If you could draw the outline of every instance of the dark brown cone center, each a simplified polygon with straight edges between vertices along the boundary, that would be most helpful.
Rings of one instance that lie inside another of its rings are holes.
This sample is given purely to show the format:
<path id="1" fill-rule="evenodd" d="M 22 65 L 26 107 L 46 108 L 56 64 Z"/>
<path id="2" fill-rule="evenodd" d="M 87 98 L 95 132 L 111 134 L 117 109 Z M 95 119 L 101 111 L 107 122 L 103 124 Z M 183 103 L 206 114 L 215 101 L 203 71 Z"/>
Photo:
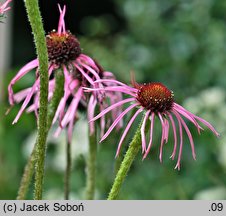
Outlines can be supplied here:
<path id="1" fill-rule="evenodd" d="M 148 110 L 150 110 L 157 113 L 159 112 L 162 113 L 166 111 L 170 111 L 172 108 L 172 107 L 174 100 L 173 98 L 174 96 L 173 92 L 168 89 L 167 87 L 160 83 L 150 83 L 146 84 L 140 85 L 138 87 L 137 99 L 143 107 L 144 107 Z"/>
<path id="2" fill-rule="evenodd" d="M 66 64 L 76 59 L 81 53 L 81 51 L 80 44 L 77 38 L 68 31 L 64 33 L 59 34 L 55 31 L 53 31 L 46 36 L 46 40 L 48 52 L 49 61 L 54 64 L 60 65 L 62 64 Z"/>

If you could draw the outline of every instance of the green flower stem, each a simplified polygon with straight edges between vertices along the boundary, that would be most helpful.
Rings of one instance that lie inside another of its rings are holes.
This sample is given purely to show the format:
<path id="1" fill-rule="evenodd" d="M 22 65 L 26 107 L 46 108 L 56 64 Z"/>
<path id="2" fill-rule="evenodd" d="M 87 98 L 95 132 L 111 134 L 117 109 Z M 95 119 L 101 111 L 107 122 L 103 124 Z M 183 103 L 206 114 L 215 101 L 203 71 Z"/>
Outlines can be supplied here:
<path id="1" fill-rule="evenodd" d="M 123 149 L 121 149 L 119 154 L 115 160 L 114 173 L 115 176 L 118 172 L 123 159 L 123 152 L 125 151 L 123 151 L 125 146 L 122 147 Z"/>
<path id="2" fill-rule="evenodd" d="M 52 123 L 54 117 L 58 106 L 62 97 L 63 97 L 64 93 L 64 77 L 63 70 L 64 69 L 60 68 L 54 71 L 55 81 L 55 86 L 54 93 L 48 108 L 47 126 L 47 133 L 51 127 Z"/>
<path id="3" fill-rule="evenodd" d="M 124 153 L 127 147 L 127 145 L 123 145 L 121 148 L 121 149 L 118 156 L 115 160 L 114 170 L 114 174 L 116 175 L 119 169 L 123 159 Z M 127 123 L 126 123 L 127 125 L 129 121 L 135 113 L 136 111 L 137 110 L 132 110 L 132 111 L 128 117 L 127 119 Z M 121 128 L 119 132 L 120 135 L 119 138 L 122 136 L 124 130 Z M 129 137 L 125 138 L 124 143 L 127 143 L 128 142 L 128 138 Z"/>
<path id="4" fill-rule="evenodd" d="M 61 69 L 59 69 L 54 72 L 55 76 L 55 88 L 53 96 L 48 108 L 47 125 L 47 134 L 50 128 L 57 108 L 61 98 L 63 97 L 64 91 L 64 78 L 63 73 Z M 34 173 L 34 169 L 36 160 L 36 155 L 37 141 L 30 156 L 26 166 L 24 170 L 24 174 L 23 174 L 18 193 L 17 200 L 24 200 L 26 197 L 27 192 Z"/>
<path id="5" fill-rule="evenodd" d="M 28 189 L 34 173 L 35 160 L 36 150 L 36 145 L 35 145 L 30 156 L 28 161 L 25 167 L 23 175 L 21 180 L 20 185 L 18 192 L 17 198 L 15 199 L 20 200 L 25 200 Z"/>
<path id="6" fill-rule="evenodd" d="M 69 200 L 70 186 L 70 177 L 72 164 L 71 153 L 71 144 L 67 139 L 66 152 L 66 167 L 65 174 L 64 185 L 65 183 L 64 191 L 65 189 L 64 194 L 65 200 Z"/>
<path id="7" fill-rule="evenodd" d="M 45 154 L 46 150 L 47 128 L 47 118 L 48 96 L 48 57 L 46 44 L 45 33 L 43 27 L 41 15 L 39 9 L 38 0 L 25 0 L 25 5 L 27 12 L 28 17 L 32 30 L 38 58 L 39 62 L 40 87 L 40 98 L 39 102 L 40 106 L 39 111 L 38 126 L 37 139 L 36 160 L 37 158 L 35 177 L 35 184 L 34 199 L 38 200 L 42 199 L 42 192 L 44 172 Z"/>
<path id="8" fill-rule="evenodd" d="M 95 191 L 95 186 L 96 168 L 96 163 L 97 145 L 96 135 L 94 132 L 94 134 L 89 136 L 89 151 L 87 161 L 87 175 L 86 186 L 86 190 L 85 199 L 89 200 L 93 200 L 94 199 Z"/>
<path id="9" fill-rule="evenodd" d="M 117 199 L 120 189 L 123 183 L 132 164 L 136 156 L 140 150 L 141 148 L 141 124 L 140 124 L 131 142 L 124 158 L 119 169 L 117 174 L 110 192 L 108 198 L 108 200 L 113 200 Z"/>

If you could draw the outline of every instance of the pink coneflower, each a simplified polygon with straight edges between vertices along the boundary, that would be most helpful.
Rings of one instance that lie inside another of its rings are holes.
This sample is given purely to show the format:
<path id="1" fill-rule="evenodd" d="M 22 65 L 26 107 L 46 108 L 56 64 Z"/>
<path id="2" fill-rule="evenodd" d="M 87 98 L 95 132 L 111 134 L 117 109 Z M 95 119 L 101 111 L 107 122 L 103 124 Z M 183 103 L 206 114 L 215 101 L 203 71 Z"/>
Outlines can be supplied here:
<path id="1" fill-rule="evenodd" d="M 95 80 L 109 77 L 114 78 L 112 73 L 104 71 L 93 59 L 86 55 L 81 53 L 80 43 L 74 35 L 65 29 L 64 17 L 66 12 L 66 8 L 64 5 L 63 11 L 59 5 L 60 16 L 58 26 L 58 30 L 50 32 L 46 37 L 49 61 L 49 68 L 48 72 L 49 76 L 49 93 L 48 98 L 50 102 L 53 95 L 55 84 L 54 71 L 61 67 L 63 70 L 65 80 L 64 87 L 64 95 L 59 104 L 53 122 L 54 124 L 58 118 L 59 122 L 59 127 L 56 132 L 56 136 L 60 133 L 62 129 L 68 126 L 68 131 L 69 141 L 71 138 L 75 120 L 76 118 L 79 103 L 88 107 L 88 117 L 93 118 L 96 105 L 100 105 L 100 109 L 106 108 L 105 93 L 101 91 L 94 92 L 91 96 L 86 94 L 83 89 L 83 87 L 87 87 L 98 88 L 103 87 L 103 83 L 94 83 Z M 38 59 L 35 59 L 24 66 L 11 81 L 8 87 L 9 97 L 9 101 L 11 105 L 23 101 L 22 106 L 13 122 L 13 124 L 17 122 L 20 117 L 31 101 L 33 104 L 28 107 L 27 111 L 30 112 L 34 111 L 38 115 L 40 87 L 40 81 L 38 68 L 39 64 Z M 15 94 L 13 92 L 12 86 L 25 75 L 34 69 L 36 70 L 36 80 L 32 87 L 23 90 Z M 112 96 L 114 103 L 116 98 L 121 99 L 120 94 L 108 93 L 108 96 Z M 102 116 L 101 129 L 103 132 L 105 125 L 105 120 Z M 91 135 L 94 131 L 94 125 L 90 124 L 90 131 Z M 115 115 L 115 111 L 111 114 Z"/>
<path id="2" fill-rule="evenodd" d="M 122 105 L 127 103 L 131 103 L 128 108 L 123 111 L 115 120 L 101 139 L 102 142 L 111 132 L 127 113 L 136 108 L 135 114 L 133 115 L 125 128 L 118 145 L 116 156 L 119 154 L 122 143 L 132 124 L 137 117 L 140 113 L 144 113 L 144 116 L 141 128 L 142 148 L 143 158 L 146 158 L 149 153 L 151 149 L 153 137 L 154 128 L 156 117 L 159 119 L 162 127 L 162 132 L 160 148 L 159 158 L 162 163 L 163 144 L 168 142 L 170 123 L 171 123 L 173 131 L 174 139 L 174 146 L 171 158 L 174 159 L 176 155 L 177 147 L 178 143 L 177 130 L 175 120 L 177 121 L 179 129 L 180 144 L 179 149 L 178 159 L 175 168 L 180 169 L 180 163 L 182 154 L 183 142 L 183 127 L 188 135 L 192 151 L 192 155 L 195 160 L 196 157 L 194 144 L 192 135 L 186 123 L 183 118 L 185 118 L 194 124 L 200 134 L 200 129 L 203 130 L 197 121 L 198 120 L 206 126 L 217 136 L 219 135 L 212 125 L 203 119 L 193 114 L 180 105 L 174 101 L 174 94 L 167 87 L 160 83 L 138 84 L 134 82 L 134 88 L 119 82 L 117 82 L 118 86 L 104 88 L 105 91 L 115 91 L 124 93 L 130 96 L 130 97 L 120 101 L 110 106 L 101 112 L 95 117 L 91 121 L 91 122 L 96 120 L 100 118 L 110 111 Z M 150 136 L 148 145 L 146 145 L 146 140 L 145 127 L 148 120 L 150 120 Z M 86 88 L 86 91 L 98 91 L 99 89 Z M 109 82 L 113 82 L 106 80 L 94 81 L 100 83 Z"/>
<path id="3" fill-rule="evenodd" d="M 4 13 L 10 9 L 12 8 L 7 5 L 13 0 L 8 0 L 2 4 L 0 2 L 0 16 L 4 14 Z"/>

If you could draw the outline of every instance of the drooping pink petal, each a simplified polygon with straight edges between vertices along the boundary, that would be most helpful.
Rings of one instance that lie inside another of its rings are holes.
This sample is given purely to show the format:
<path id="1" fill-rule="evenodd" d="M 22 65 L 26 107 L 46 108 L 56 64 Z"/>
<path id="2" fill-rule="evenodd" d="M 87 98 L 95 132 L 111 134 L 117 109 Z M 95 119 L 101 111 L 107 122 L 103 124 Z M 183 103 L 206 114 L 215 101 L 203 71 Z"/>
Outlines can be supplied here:
<path id="1" fill-rule="evenodd" d="M 174 137 L 174 145 L 173 152 L 170 157 L 171 158 L 174 160 L 176 154 L 177 146 L 177 132 L 174 120 L 171 114 L 169 112 L 167 113 L 170 119 L 172 125 Z"/>
<path id="2" fill-rule="evenodd" d="M 139 108 L 130 120 L 123 133 L 119 143 L 118 146 L 116 154 L 116 158 L 117 157 L 120 151 L 121 147 L 122 144 L 124 139 L 128 132 L 128 131 L 130 128 L 135 119 L 139 113 L 143 111 L 144 108 L 140 108 L 140 110 Z"/>
<path id="3" fill-rule="evenodd" d="M 77 108 L 80 100 L 82 96 L 83 90 L 82 92 L 82 88 L 79 88 L 77 93 L 75 97 L 73 99 L 67 111 L 64 116 L 64 117 L 61 122 L 60 125 L 56 131 L 54 135 L 56 137 L 58 137 L 62 129 L 66 127 L 66 126 L 70 121 L 74 121 L 75 115 L 76 111 L 77 113 Z"/>
<path id="4" fill-rule="evenodd" d="M 36 94 L 34 100 L 33 104 L 29 107 L 27 108 L 27 112 L 29 113 L 35 111 L 35 113 L 38 109 L 39 105 L 39 96 L 40 94 L 39 89 L 38 87 L 34 93 Z M 48 93 L 49 91 L 48 100 L 49 102 L 52 97 L 55 85 L 55 81 L 54 79 L 50 81 L 49 82 L 49 88 Z M 30 87 L 29 89 L 31 89 Z"/>
<path id="5" fill-rule="evenodd" d="M 150 110 L 148 110 L 145 114 L 141 128 L 141 132 L 142 144 L 142 152 L 143 154 L 146 150 L 146 141 L 145 130 L 146 122 L 149 116 L 150 112 Z"/>
<path id="6" fill-rule="evenodd" d="M 165 134 L 164 139 L 166 144 L 168 142 L 169 132 L 169 123 L 167 119 L 165 117 L 164 121 L 165 125 Z"/>
<path id="7" fill-rule="evenodd" d="M 14 95 L 13 91 L 12 86 L 26 74 L 32 70 L 33 69 L 39 66 L 37 65 L 39 64 L 37 59 L 34 60 L 30 62 L 20 69 L 18 73 L 16 75 L 11 81 L 8 86 L 9 101 L 10 105 L 14 105 Z"/>
<path id="8" fill-rule="evenodd" d="M 77 107 L 78 106 L 74 107 L 74 112 L 73 110 L 74 117 L 70 119 L 70 122 L 69 123 L 67 132 L 68 136 L 68 141 L 70 145 L 72 143 L 73 131 L 75 124 L 76 119 L 77 121 L 76 117 L 78 116 L 76 116 L 77 112 Z"/>
<path id="9" fill-rule="evenodd" d="M 32 87 L 31 87 L 24 89 L 20 91 L 15 94 L 14 95 L 14 102 L 19 103 L 25 98 L 26 98 L 27 94 L 31 91 Z"/>
<path id="10" fill-rule="evenodd" d="M 71 78 L 65 66 L 63 69 L 65 78 L 64 91 L 64 95 L 62 99 L 61 99 L 57 109 L 53 120 L 53 124 L 55 123 L 59 116 L 59 120 L 60 124 L 61 124 L 65 109 L 66 103 L 69 97 L 72 93 L 73 92 L 74 94 L 75 89 L 78 87 L 79 83 L 75 80 L 71 82 Z"/>
<path id="11" fill-rule="evenodd" d="M 76 107 L 77 102 L 78 104 L 78 98 L 73 98 L 68 108 L 67 109 L 66 113 L 61 117 L 60 117 L 59 121 L 60 119 L 59 125 L 61 126 L 58 126 L 62 129 L 69 123 L 71 118 L 75 118 L 74 117 L 72 114 L 72 113 L 74 109 L 74 107 Z M 56 134 L 60 134 L 58 133 L 57 133 Z M 55 135 L 57 136 L 59 135 Z"/>
<path id="12" fill-rule="evenodd" d="M 97 102 L 94 98 L 94 97 L 95 96 L 91 95 L 88 105 L 87 111 L 88 121 L 89 121 L 94 118 L 94 113 Z M 91 136 L 94 132 L 94 130 L 95 126 L 94 128 L 94 122 L 92 122 L 94 121 L 90 122 L 89 127 L 90 125 L 89 129 L 90 127 L 90 134 Z"/>
<path id="13" fill-rule="evenodd" d="M 115 120 L 107 131 L 101 139 L 100 142 L 102 142 L 105 138 L 106 140 L 106 138 L 111 132 L 114 128 L 121 120 L 125 114 L 126 114 L 139 104 L 136 103 L 131 105 L 127 108 L 127 109 L 122 112 Z"/>
<path id="14" fill-rule="evenodd" d="M 174 108 L 173 109 L 180 113 L 182 115 L 190 121 L 195 125 L 197 129 L 199 134 L 200 134 L 200 129 L 203 130 L 203 128 L 199 125 L 195 119 L 193 114 L 188 111 L 181 106 L 175 103 L 174 106 Z"/>
<path id="15" fill-rule="evenodd" d="M 91 85 L 93 85 L 93 81 L 85 72 L 77 63 L 74 63 L 74 65 L 78 70 L 86 79 Z"/>
<path id="16" fill-rule="evenodd" d="M 194 144 L 193 139 L 191 133 L 189 129 L 184 121 L 176 111 L 175 110 L 175 114 L 177 114 L 178 119 L 179 118 L 188 136 L 190 143 L 192 151 L 193 159 L 196 160 L 196 156 Z"/>
<path id="17" fill-rule="evenodd" d="M 159 157 L 161 163 L 162 161 L 162 154 L 164 141 L 165 135 L 165 125 L 161 114 L 159 112 L 158 114 L 162 127 L 162 135 L 161 139 L 160 152 Z"/>
<path id="18" fill-rule="evenodd" d="M 34 110 L 36 118 L 38 119 L 38 108 L 39 104 L 40 92 L 37 92 L 34 98 Z M 28 109 L 27 112 L 29 112 Z"/>
<path id="19" fill-rule="evenodd" d="M 63 119 L 61 123 L 62 127 L 64 128 L 71 119 L 75 119 L 74 118 L 75 115 L 74 115 L 77 110 L 77 107 L 81 98 L 82 94 L 82 88 L 79 88 L 77 92 L 75 97 L 73 99 L 70 106 Z"/>
<path id="20" fill-rule="evenodd" d="M 102 90 L 103 91 L 113 91 L 113 92 L 117 91 L 119 92 L 128 94 L 134 97 L 136 97 L 136 95 L 135 94 L 130 92 L 130 90 L 128 90 L 128 88 L 121 86 L 122 87 L 116 86 L 110 86 L 112 87 L 97 88 L 90 88 L 84 87 L 84 90 L 87 92 L 93 92 Z"/>
<path id="21" fill-rule="evenodd" d="M 67 100 L 68 99 L 70 95 L 69 91 L 65 91 L 63 98 L 61 99 L 57 109 L 53 120 L 53 124 L 54 124 L 59 116 L 60 119 L 60 123 L 62 120 L 62 119 L 65 108 Z"/>
<path id="22" fill-rule="evenodd" d="M 79 80 L 75 79 L 77 80 L 72 80 L 69 84 L 67 81 L 68 85 L 67 83 L 68 87 L 67 85 L 68 88 L 71 92 L 72 94 L 74 92 L 76 88 L 80 85 Z"/>
<path id="23" fill-rule="evenodd" d="M 101 115 L 100 122 L 100 136 L 103 137 L 105 130 L 106 120 L 105 119 L 105 115 L 103 115 L 102 117 Z M 101 107 L 104 106 L 100 104 L 100 110 L 104 109 Z"/>
<path id="24" fill-rule="evenodd" d="M 32 97 L 35 93 L 36 92 L 39 90 L 40 86 L 40 78 L 38 78 L 35 82 L 31 89 L 31 90 L 26 97 L 18 113 L 17 114 L 17 115 L 12 124 L 15 124 L 19 119 L 22 114 L 26 108 Z M 48 73 L 49 77 L 50 77 L 53 71 L 53 66 L 50 66 L 49 69 Z"/>
<path id="25" fill-rule="evenodd" d="M 106 82 L 118 84 L 127 88 L 131 91 L 135 93 L 137 93 L 138 90 L 123 83 L 119 81 L 111 79 L 102 79 L 94 81 L 94 83 Z"/>
<path id="26" fill-rule="evenodd" d="M 196 119 L 200 121 L 208 127 L 216 136 L 220 136 L 220 135 L 210 123 L 203 119 L 199 117 L 188 111 L 184 108 L 178 104 L 176 104 L 176 106 L 188 113 L 192 118 L 193 116 L 193 119 Z M 199 125 L 200 129 L 203 129 L 200 127 Z"/>
<path id="27" fill-rule="evenodd" d="M 103 74 L 103 78 L 106 79 L 114 79 L 115 81 L 115 77 L 113 73 L 108 71 L 104 71 Z"/>
<path id="28" fill-rule="evenodd" d="M 199 117 L 194 115 L 195 118 L 204 124 L 205 124 L 218 138 L 220 135 L 210 123 L 203 119 Z"/>
<path id="29" fill-rule="evenodd" d="M 33 100 L 33 104 L 28 107 L 26 111 L 28 113 L 30 113 L 34 111 L 36 115 L 36 111 L 38 110 L 39 104 L 39 96 L 40 94 L 37 89 L 34 93 L 34 95 L 35 95 Z"/>
<path id="30" fill-rule="evenodd" d="M 85 64 L 80 61 L 78 61 L 79 65 L 83 66 L 85 68 L 91 73 L 93 74 L 96 79 L 100 79 L 100 77 L 98 73 L 92 68 L 88 65 Z"/>
<path id="31" fill-rule="evenodd" d="M 127 98 L 129 99 L 125 99 L 114 104 L 110 106 L 98 114 L 97 116 L 90 120 L 90 121 L 94 121 L 96 120 L 107 113 L 113 109 L 115 109 L 117 107 L 129 102 L 135 101 L 135 99 L 133 98 Z"/>
<path id="32" fill-rule="evenodd" d="M 122 110 L 122 106 L 117 107 L 116 109 L 112 110 L 112 119 L 114 119 L 121 113 L 123 109 Z M 123 127 L 123 119 L 122 119 L 117 126 L 117 130 L 118 130 Z M 118 101 L 122 100 L 122 96 L 121 98 L 118 94 L 115 96 L 115 100 L 114 103 L 116 103 Z M 120 93 L 119 93 L 120 95 L 122 94 Z"/>
<path id="33" fill-rule="evenodd" d="M 118 102 L 118 101 L 122 101 L 123 100 L 122 96 L 120 92 L 105 92 L 106 97 L 109 98 L 110 102 L 110 104 L 114 104 Z M 118 115 L 122 112 L 122 109 L 123 105 L 122 105 L 120 106 L 119 106 L 111 111 L 112 120 L 116 119 Z M 123 124 L 123 119 L 122 122 L 121 120 L 117 126 L 118 131 L 121 127 L 122 129 Z M 105 107 L 109 106 L 106 102 L 106 105 L 104 102 L 105 106 Z M 101 111 L 103 110 L 102 108 Z"/>
<path id="34" fill-rule="evenodd" d="M 63 69 L 65 81 L 67 83 L 69 83 L 73 80 L 71 75 L 66 66 L 63 66 Z"/>
<path id="35" fill-rule="evenodd" d="M 24 101 L 19 111 L 12 124 L 18 123 L 17 122 L 18 120 L 24 111 L 31 99 L 36 90 L 36 88 L 39 88 L 40 82 L 39 77 L 38 80 L 37 79 L 31 90 Z"/>
<path id="36" fill-rule="evenodd" d="M 178 121 L 179 127 L 180 138 L 180 142 L 179 153 L 177 163 L 175 167 L 175 169 L 181 170 L 180 169 L 180 163 L 182 155 L 183 143 L 183 137 L 182 124 L 180 118 L 179 119 L 177 115 L 179 115 L 174 111 L 172 111 L 176 117 Z"/>
<path id="37" fill-rule="evenodd" d="M 80 60 L 85 62 L 89 65 L 93 67 L 96 71 L 99 71 L 99 69 L 93 59 L 88 56 L 84 54 L 80 54 L 78 58 Z"/>
<path id="38" fill-rule="evenodd" d="M 143 161 L 145 159 L 150 151 L 152 145 L 153 135 L 154 121 L 155 117 L 155 113 L 153 112 L 152 111 L 150 119 L 151 121 L 150 135 L 150 139 L 149 142 L 148 147 L 143 157 Z"/>
<path id="39" fill-rule="evenodd" d="M 4 13 L 10 9 L 12 8 L 7 6 L 9 5 L 8 4 L 13 0 L 8 0 L 1 5 L 1 2 L 0 5 L 0 15 Z"/>

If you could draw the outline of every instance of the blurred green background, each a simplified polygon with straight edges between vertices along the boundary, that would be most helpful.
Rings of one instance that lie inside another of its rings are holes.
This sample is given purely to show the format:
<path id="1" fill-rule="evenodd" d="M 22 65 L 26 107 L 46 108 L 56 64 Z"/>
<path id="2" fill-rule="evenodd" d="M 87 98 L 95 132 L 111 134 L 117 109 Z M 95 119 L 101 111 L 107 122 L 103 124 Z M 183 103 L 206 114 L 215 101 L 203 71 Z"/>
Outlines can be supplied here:
<path id="1" fill-rule="evenodd" d="M 200 0 L 121 0 L 95 1 L 87 0 L 65 1 L 61 0 L 61 4 L 67 4 L 66 26 L 79 37 L 84 52 L 97 60 L 106 70 L 114 72 L 119 80 L 130 83 L 130 72 L 134 71 L 137 82 L 161 82 L 174 91 L 176 102 L 213 124 L 222 136 L 218 139 L 207 129 L 199 136 L 193 125 L 188 123 L 194 138 L 196 148 L 197 160 L 192 159 L 189 141 L 185 135 L 181 171 L 173 170 L 176 162 L 169 159 L 173 146 L 173 139 L 171 133 L 169 141 L 165 146 L 162 165 L 158 159 L 160 138 L 160 130 L 155 133 L 155 141 L 153 150 L 148 158 L 142 162 L 141 153 L 133 165 L 123 186 L 119 199 L 226 199 L 226 139 L 225 135 L 226 123 L 226 94 L 225 90 L 226 82 L 226 0 Z M 15 199 L 23 170 L 35 140 L 36 124 L 34 114 L 23 114 L 16 126 L 11 124 L 21 105 L 16 105 L 7 116 L 3 115 L 9 107 L 7 99 L 7 84 L 21 66 L 35 57 L 34 46 L 22 1 L 15 1 L 13 7 L 11 70 L 6 73 L 4 79 L 4 97 L 0 107 L 0 199 Z M 59 139 L 53 139 L 52 130 L 49 136 L 46 166 L 44 199 L 63 199 L 63 181 L 65 165 L 65 134 L 61 135 Z M 73 167 L 71 179 L 71 199 L 80 199 L 84 198 L 85 178 L 85 160 L 87 156 L 87 123 L 85 117 L 81 117 L 74 130 L 73 149 Z M 115 175 L 115 154 L 118 141 L 116 134 L 112 134 L 107 140 L 98 146 L 97 177 L 96 199 L 106 199 Z M 58 27 L 58 11 L 55 0 L 48 3 L 44 0 L 40 1 L 46 32 Z M 15 91 L 32 85 L 35 75 L 31 73 L 15 86 Z M 124 146 L 126 151 L 126 146 L 133 136 L 136 125 L 133 126 Z M 32 186 L 28 198 L 32 199 Z"/>

